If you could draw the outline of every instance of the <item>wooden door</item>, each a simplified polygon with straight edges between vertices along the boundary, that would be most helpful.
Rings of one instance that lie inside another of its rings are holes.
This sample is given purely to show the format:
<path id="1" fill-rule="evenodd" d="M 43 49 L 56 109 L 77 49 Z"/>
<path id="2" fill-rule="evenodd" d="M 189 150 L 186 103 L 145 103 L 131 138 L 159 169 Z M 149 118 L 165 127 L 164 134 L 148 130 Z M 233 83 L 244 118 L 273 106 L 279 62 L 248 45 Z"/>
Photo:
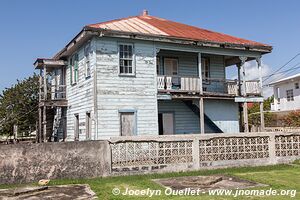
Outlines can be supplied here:
<path id="1" fill-rule="evenodd" d="M 75 135 L 74 140 L 77 141 L 79 140 L 79 115 L 77 114 L 75 114 L 75 118 L 74 121 L 75 119 L 74 124 L 74 137 Z"/>
<path id="2" fill-rule="evenodd" d="M 163 131 L 163 135 L 170 135 L 174 134 L 174 118 L 173 113 L 163 113 L 162 115 Z"/>
<path id="3" fill-rule="evenodd" d="M 135 117 L 135 113 L 133 112 L 123 112 L 120 117 L 121 125 L 121 136 L 131 136 L 135 134 Z"/>
<path id="4" fill-rule="evenodd" d="M 172 76 L 177 75 L 178 73 L 178 60 L 174 58 L 164 58 L 164 63 L 165 75 Z"/>

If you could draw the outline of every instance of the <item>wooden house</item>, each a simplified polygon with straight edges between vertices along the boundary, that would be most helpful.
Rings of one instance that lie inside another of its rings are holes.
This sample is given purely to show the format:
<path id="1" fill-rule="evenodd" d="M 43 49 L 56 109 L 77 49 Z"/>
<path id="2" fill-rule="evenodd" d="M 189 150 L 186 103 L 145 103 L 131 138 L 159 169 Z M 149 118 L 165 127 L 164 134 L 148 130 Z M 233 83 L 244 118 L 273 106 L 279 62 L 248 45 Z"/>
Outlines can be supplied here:
<path id="1" fill-rule="evenodd" d="M 236 133 L 248 130 L 247 102 L 262 102 L 261 91 L 262 86 L 261 80 L 247 81 L 244 77 L 246 69 L 245 62 L 255 60 L 261 73 L 261 55 L 272 52 L 272 46 L 215 32 L 149 15 L 146 10 L 140 15 L 85 26 L 66 46 L 51 59 L 37 59 L 34 65 L 40 72 L 39 134 L 38 141 L 91 140 L 104 139 L 114 136 L 141 135 L 160 135 L 202 133 Z M 236 65 L 238 72 L 238 80 L 226 80 L 226 67 Z M 263 111 L 261 113 L 263 125 Z"/>

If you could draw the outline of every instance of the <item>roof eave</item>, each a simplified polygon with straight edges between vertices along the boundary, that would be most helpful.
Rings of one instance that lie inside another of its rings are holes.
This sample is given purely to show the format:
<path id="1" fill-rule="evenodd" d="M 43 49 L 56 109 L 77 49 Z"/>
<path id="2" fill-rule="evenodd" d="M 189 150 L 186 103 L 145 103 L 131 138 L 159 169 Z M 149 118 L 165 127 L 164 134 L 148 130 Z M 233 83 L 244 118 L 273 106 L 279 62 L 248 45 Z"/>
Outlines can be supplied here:
<path id="1" fill-rule="evenodd" d="M 164 42 L 180 44 L 208 47 L 223 48 L 231 49 L 246 50 L 260 52 L 264 54 L 272 52 L 272 46 L 246 45 L 230 43 L 220 43 L 212 41 L 205 41 L 195 40 L 183 38 L 173 37 L 162 35 L 154 35 L 137 33 L 120 31 L 109 30 L 101 28 L 96 28 L 88 26 L 85 26 L 66 46 L 53 57 L 53 59 L 60 59 L 71 54 L 76 50 L 78 46 L 82 45 L 85 41 L 90 39 L 93 36 L 106 36 L 119 37 L 135 39 L 148 40 L 160 42 Z"/>
<path id="2" fill-rule="evenodd" d="M 101 32 L 101 36 L 112 34 L 120 36 L 126 36 L 131 38 L 140 39 L 148 39 L 155 40 L 163 42 L 165 41 L 168 42 L 189 44 L 201 46 L 226 48 L 243 50 L 258 51 L 264 53 L 269 53 L 273 50 L 272 46 L 264 45 L 266 46 L 244 44 L 244 45 L 240 44 L 230 43 L 222 43 L 206 40 L 207 41 L 200 40 L 196 40 L 183 38 L 167 36 L 163 35 L 157 35 L 145 34 L 129 32 L 119 31 L 109 30 L 101 28 L 96 28 L 87 26 L 83 29 L 92 31 Z M 141 37 L 143 38 L 138 38 Z"/>

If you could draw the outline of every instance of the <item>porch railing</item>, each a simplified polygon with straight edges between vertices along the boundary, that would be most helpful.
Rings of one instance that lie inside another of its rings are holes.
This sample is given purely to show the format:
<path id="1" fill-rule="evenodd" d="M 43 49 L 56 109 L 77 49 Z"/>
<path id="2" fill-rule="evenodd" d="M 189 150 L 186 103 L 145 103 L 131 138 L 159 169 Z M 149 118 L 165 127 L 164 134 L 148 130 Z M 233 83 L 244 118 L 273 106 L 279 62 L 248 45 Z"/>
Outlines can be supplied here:
<path id="1" fill-rule="evenodd" d="M 190 92 L 199 92 L 199 78 L 191 76 L 190 77 L 186 76 L 163 76 L 161 75 L 157 77 L 157 84 L 158 90 L 163 91 L 172 91 L 177 92 L 175 91 Z M 231 95 L 238 96 L 239 92 L 238 80 L 218 79 L 211 78 L 203 79 L 203 91 L 209 93 L 218 93 Z M 256 95 L 260 94 L 260 86 L 258 81 L 246 81 L 246 91 L 247 95 Z M 243 86 L 240 87 L 243 89 Z"/>
<path id="2" fill-rule="evenodd" d="M 256 95 L 254 94 L 259 94 L 261 93 L 259 81 L 253 80 L 255 81 L 248 81 L 244 82 L 246 83 L 246 94 L 250 94 L 251 96 L 251 94 Z"/>
<path id="3" fill-rule="evenodd" d="M 43 85 L 39 86 L 41 87 L 40 97 L 40 100 L 63 100 L 66 99 L 66 85 L 50 85 L 50 83 L 47 87 L 47 92 L 46 99 L 44 93 L 43 88 L 44 90 Z"/>

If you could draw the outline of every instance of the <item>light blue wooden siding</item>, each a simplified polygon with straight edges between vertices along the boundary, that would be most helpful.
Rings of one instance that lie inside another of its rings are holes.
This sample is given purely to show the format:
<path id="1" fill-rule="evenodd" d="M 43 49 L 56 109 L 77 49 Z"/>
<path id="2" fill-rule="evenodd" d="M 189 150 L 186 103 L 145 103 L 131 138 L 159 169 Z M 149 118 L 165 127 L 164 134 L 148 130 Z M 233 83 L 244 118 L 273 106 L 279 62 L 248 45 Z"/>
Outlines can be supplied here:
<path id="1" fill-rule="evenodd" d="M 86 59 L 84 55 L 84 49 L 85 45 L 77 51 L 79 59 L 78 68 L 78 82 L 72 85 L 70 81 L 70 69 L 68 66 L 66 69 L 66 81 L 67 89 L 66 93 L 68 101 L 67 118 L 67 136 L 66 140 L 70 141 L 74 140 L 75 124 L 75 114 L 79 116 L 79 140 L 86 140 L 86 128 L 85 124 L 86 120 L 86 113 L 89 112 L 92 118 L 94 115 L 94 106 L 93 102 L 94 96 L 93 90 L 94 84 L 93 86 L 94 76 L 94 70 L 96 63 L 95 40 L 91 40 L 91 46 L 89 58 L 91 73 L 91 75 L 88 79 L 85 75 L 85 64 Z M 91 132 L 91 139 L 95 139 L 95 122 L 93 119 L 91 122 L 92 127 Z"/>
<path id="2" fill-rule="evenodd" d="M 199 133 L 200 128 L 199 123 L 199 117 L 195 114 L 181 101 L 170 100 L 168 101 L 158 101 L 158 112 L 161 113 L 166 112 L 170 112 L 174 113 L 175 134 Z"/>
<path id="3" fill-rule="evenodd" d="M 223 56 L 215 55 L 209 55 L 210 63 L 210 78 L 215 79 L 224 80 L 225 78 L 225 67 L 224 58 Z M 214 81 L 212 80 L 209 84 L 205 84 L 202 86 L 207 88 L 207 91 L 224 92 L 224 82 L 220 82 Z"/>
<path id="4" fill-rule="evenodd" d="M 98 139 L 101 139 L 120 135 L 120 110 L 136 110 L 136 126 L 138 135 L 158 135 L 158 130 L 157 99 L 155 53 L 153 43 L 149 42 L 110 38 L 97 38 L 96 43 L 96 54 L 97 80 L 98 130 Z M 120 43 L 129 43 L 134 45 L 134 58 L 136 70 L 135 76 L 119 76 L 119 68 L 118 45 Z"/>
<path id="5" fill-rule="evenodd" d="M 225 133 L 238 133 L 239 131 L 239 124 L 238 107 L 238 103 L 236 103 L 232 100 L 225 100 L 211 99 L 207 99 L 205 100 L 204 101 L 204 107 L 205 113 L 221 130 Z"/>
<path id="6" fill-rule="evenodd" d="M 162 51 L 157 55 L 161 58 L 160 72 L 163 72 L 163 68 L 164 58 L 166 57 L 177 58 L 179 66 L 178 67 L 178 75 L 181 76 L 198 76 L 197 56 L 197 54 L 184 52 L 171 51 Z"/>
<path id="7" fill-rule="evenodd" d="M 206 115 L 225 133 L 238 133 L 239 131 L 238 104 L 231 100 L 214 100 L 208 99 L 204 101 L 204 110 Z M 174 113 L 174 117 L 175 131 L 176 134 L 188 134 L 193 133 L 195 134 L 200 133 L 199 118 L 195 113 L 180 100 L 166 100 L 164 101 L 158 101 L 158 112 L 161 113 L 167 112 L 168 113 Z M 205 133 L 214 133 L 207 124 L 205 124 Z M 199 103 L 195 101 L 195 103 L 198 107 Z"/>

